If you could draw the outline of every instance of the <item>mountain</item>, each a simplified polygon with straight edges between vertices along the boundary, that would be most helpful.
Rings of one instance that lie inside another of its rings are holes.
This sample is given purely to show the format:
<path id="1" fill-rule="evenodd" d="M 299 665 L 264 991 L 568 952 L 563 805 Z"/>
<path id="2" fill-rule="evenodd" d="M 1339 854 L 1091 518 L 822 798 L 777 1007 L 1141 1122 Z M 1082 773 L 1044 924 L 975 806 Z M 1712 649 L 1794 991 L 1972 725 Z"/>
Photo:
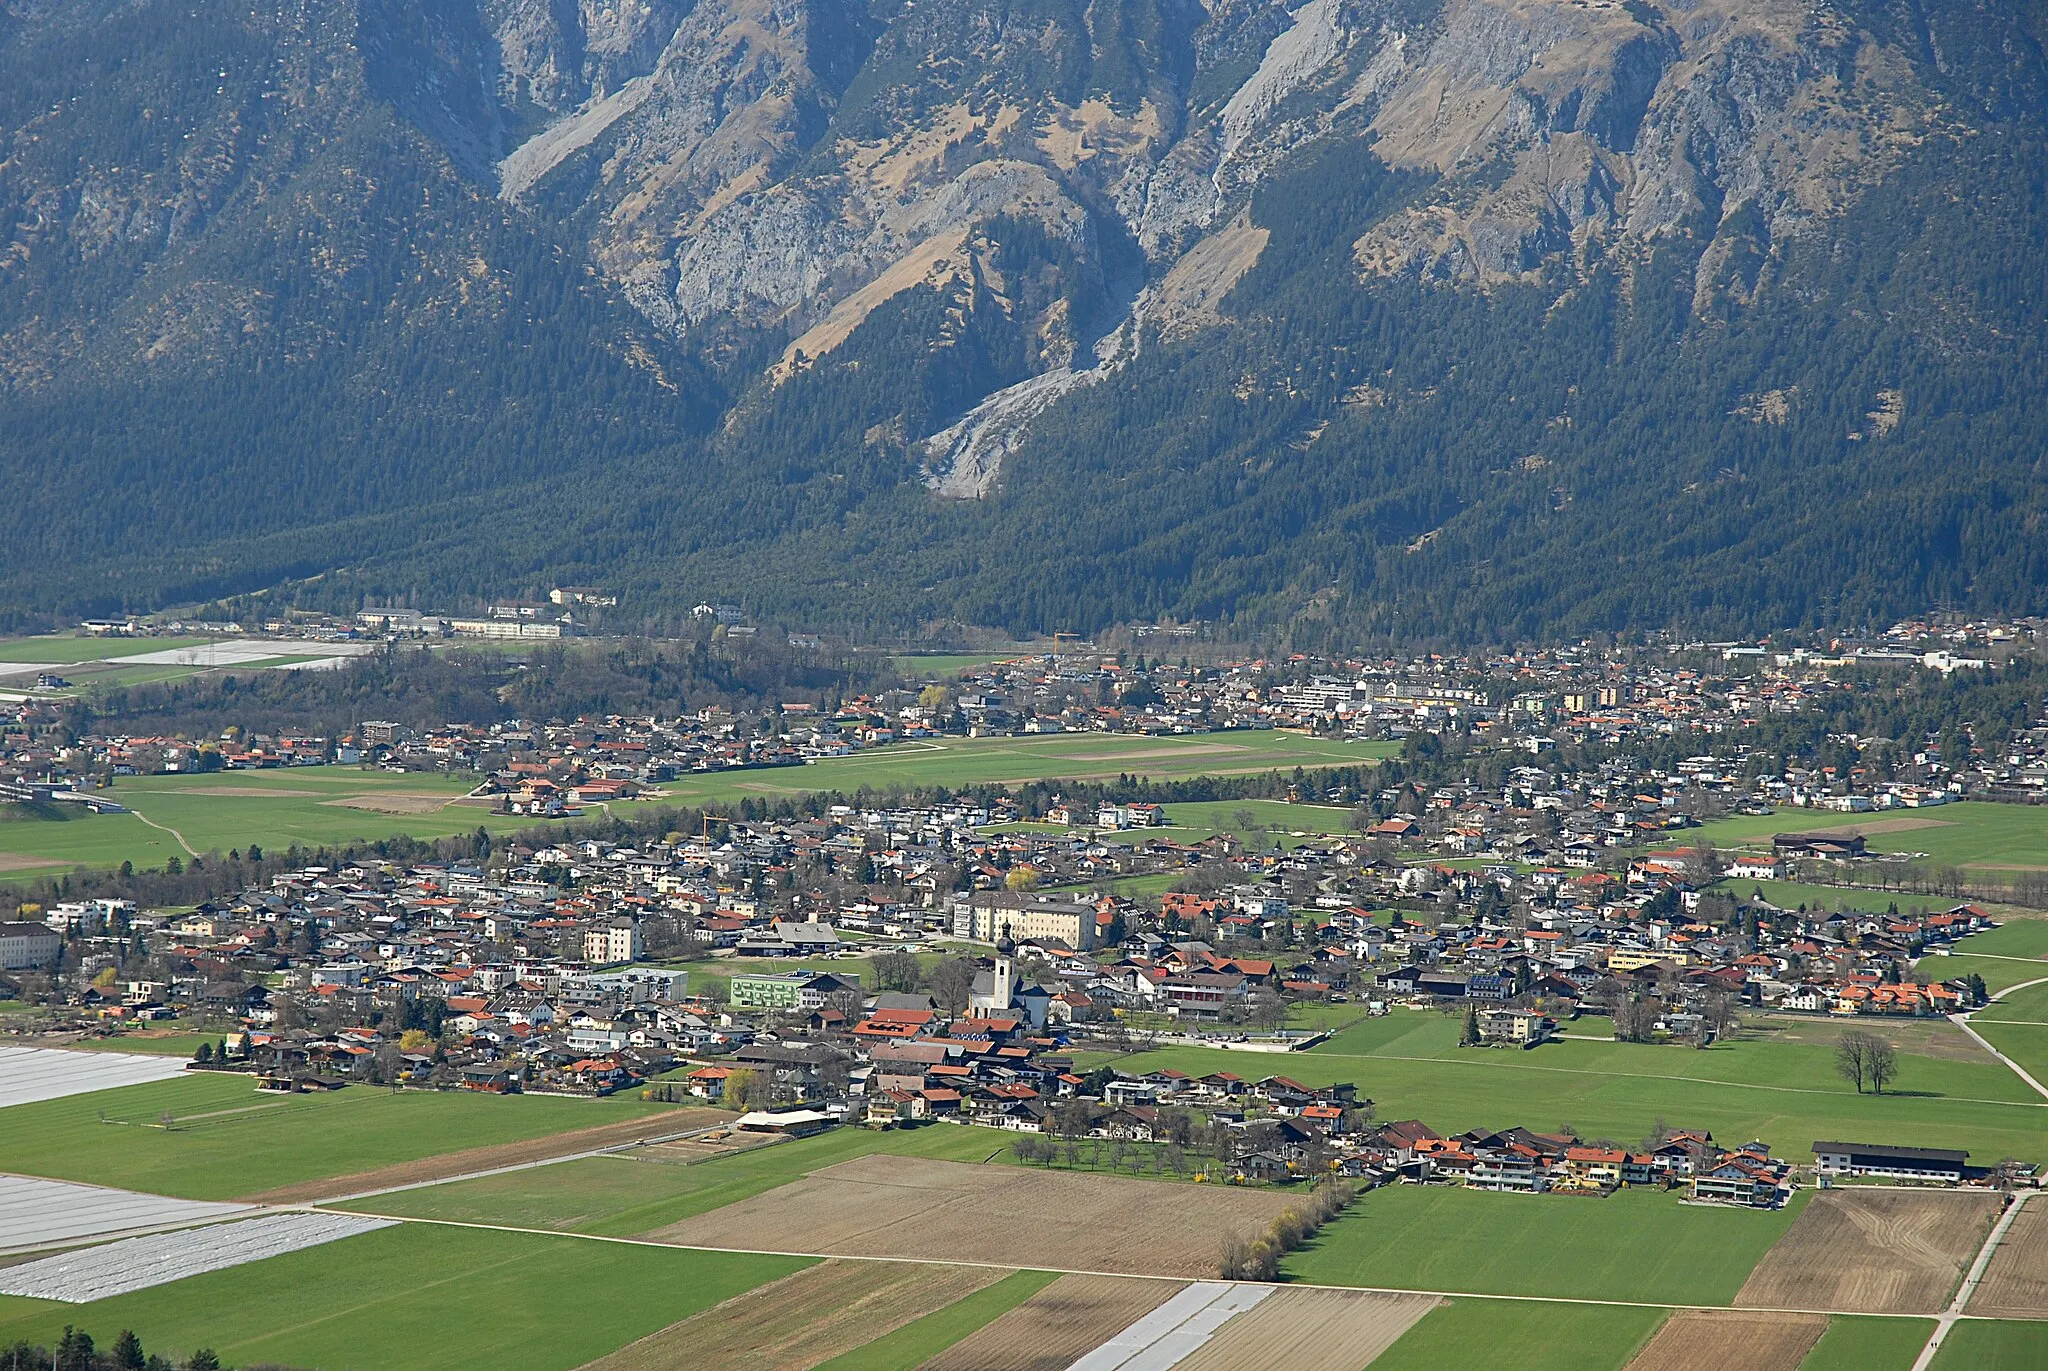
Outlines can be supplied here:
<path id="1" fill-rule="evenodd" d="M 333 609 L 400 594 L 431 604 L 601 582 L 652 622 L 710 596 L 788 620 L 895 630 L 943 620 L 1051 631 L 1162 617 L 1283 625 L 1298 642 L 1359 633 L 1482 641 L 1665 624 L 1718 633 L 1879 618 L 1938 602 L 2002 613 L 2044 609 L 2048 75 L 2040 4 L 1901 0 L 993 0 L 183 0 L 11 0 L 0 18 L 0 575 L 0 603 L 99 613 L 249 593 Z"/>

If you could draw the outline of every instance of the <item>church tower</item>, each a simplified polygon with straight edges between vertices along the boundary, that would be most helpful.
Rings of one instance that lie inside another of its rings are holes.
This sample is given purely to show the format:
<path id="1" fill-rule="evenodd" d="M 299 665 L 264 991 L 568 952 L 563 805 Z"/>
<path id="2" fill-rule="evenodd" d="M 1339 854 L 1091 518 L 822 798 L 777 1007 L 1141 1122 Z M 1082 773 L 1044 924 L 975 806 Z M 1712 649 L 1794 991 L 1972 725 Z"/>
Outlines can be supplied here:
<path id="1" fill-rule="evenodd" d="M 1010 936 L 1009 926 L 1005 923 L 995 944 L 995 966 L 990 998 L 994 1012 L 999 1014 L 1007 1011 L 1013 1002 L 1015 990 L 1013 963 L 1015 946 Z"/>

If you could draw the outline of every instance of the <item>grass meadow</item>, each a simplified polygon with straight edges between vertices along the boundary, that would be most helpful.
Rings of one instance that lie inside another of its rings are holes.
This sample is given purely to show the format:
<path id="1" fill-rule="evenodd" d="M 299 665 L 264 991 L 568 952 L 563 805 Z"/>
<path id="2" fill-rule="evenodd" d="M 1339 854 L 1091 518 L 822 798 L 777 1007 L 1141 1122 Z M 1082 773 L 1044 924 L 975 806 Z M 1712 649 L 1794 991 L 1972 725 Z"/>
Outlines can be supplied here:
<path id="1" fill-rule="evenodd" d="M 521 1141 L 666 1111 L 674 1107 L 622 1097 L 596 1100 L 541 1096 L 499 1096 L 470 1092 L 393 1092 L 360 1085 L 324 1095 L 259 1094 L 248 1075 L 193 1073 L 179 1079 L 117 1088 L 0 1109 L 0 1154 L 8 1171 L 196 1199 L 226 1200 L 302 1181 L 322 1179 L 489 1144 Z"/>
<path id="2" fill-rule="evenodd" d="M 741 1292 L 809 1265 L 810 1260 L 660 1249 L 536 1235 L 407 1224 L 85 1305 L 0 1297 L 0 1341 L 53 1341 L 67 1324 L 87 1330 L 103 1348 L 123 1329 L 134 1329 L 149 1351 L 183 1358 L 208 1346 L 229 1366 L 274 1363 L 320 1371 L 376 1371 L 404 1367 L 457 1371 L 567 1371 Z"/>
<path id="3" fill-rule="evenodd" d="M 1933 1331 L 1933 1320 L 1918 1318 L 1857 1317 L 1832 1315 L 1824 1333 L 1802 1362 L 1799 1371 L 1909 1371 Z"/>
<path id="4" fill-rule="evenodd" d="M 1373 1371 L 1442 1371 L 1447 1368 L 1508 1364 L 1518 1371 L 1620 1371 L 1663 1322 L 1666 1313 L 1658 1309 L 1495 1300 L 1454 1299 L 1429 1313 L 1372 1363 Z"/>
<path id="5" fill-rule="evenodd" d="M 1823 831 L 1863 831 L 1870 851 L 1884 853 L 1923 853 L 1936 864 L 1985 868 L 2028 868 L 2039 864 L 2048 848 L 2048 807 L 1967 801 L 1928 808 L 1853 814 L 1808 810 L 1789 810 L 1766 816 L 1743 816 L 1713 821 L 1681 836 L 1687 844 L 1708 840 L 1723 850 L 1741 847 L 1768 847 L 1772 834 Z M 1926 826 L 1887 829 L 1888 822 L 1917 821 Z M 1901 908 L 1907 908 L 1910 897 L 1900 897 Z"/>
<path id="6" fill-rule="evenodd" d="M 2039 1371 L 2048 1365 L 2048 1322 L 1964 1320 L 1955 1325 L 1933 1361 L 1931 1371 Z"/>
<path id="7" fill-rule="evenodd" d="M 1308 1283 L 1656 1303 L 1729 1304 L 1763 1254 L 1790 1226 L 1803 1204 L 1803 1193 L 1782 1211 L 1761 1212 L 1679 1204 L 1673 1193 L 1625 1190 L 1604 1198 L 1495 1193 L 1454 1187 L 1394 1186 L 1370 1192 L 1285 1261 L 1282 1271 L 1292 1279 Z"/>
<path id="8" fill-rule="evenodd" d="M 1111 1059 L 1090 1055 L 1080 1064 L 1091 1068 L 1109 1059 L 1126 1072 L 1172 1067 L 1198 1076 L 1223 1070 L 1255 1078 L 1276 1071 L 1312 1084 L 1349 1081 L 1374 1100 L 1381 1119 L 1417 1118 L 1446 1134 L 1474 1127 L 1571 1128 L 1582 1136 L 1635 1143 L 1661 1119 L 1674 1127 L 1710 1129 L 1723 1142 L 1765 1140 L 1784 1156 L 1800 1159 L 1817 1138 L 1875 1136 L 1906 1145 L 1967 1148 L 1979 1156 L 2048 1159 L 2048 1105 L 1986 1053 L 1962 1060 L 1913 1051 L 1912 1025 L 1901 1026 L 1897 1093 L 1858 1095 L 1834 1073 L 1831 1043 L 1790 1040 L 1764 1028 L 1708 1050 L 1584 1040 L 1557 1041 L 1533 1050 L 1457 1048 L 1458 1017 L 1428 1012 L 1398 1011 L 1344 1030 L 1317 1048 L 1278 1059 L 1216 1049 L 1168 1048 Z"/>

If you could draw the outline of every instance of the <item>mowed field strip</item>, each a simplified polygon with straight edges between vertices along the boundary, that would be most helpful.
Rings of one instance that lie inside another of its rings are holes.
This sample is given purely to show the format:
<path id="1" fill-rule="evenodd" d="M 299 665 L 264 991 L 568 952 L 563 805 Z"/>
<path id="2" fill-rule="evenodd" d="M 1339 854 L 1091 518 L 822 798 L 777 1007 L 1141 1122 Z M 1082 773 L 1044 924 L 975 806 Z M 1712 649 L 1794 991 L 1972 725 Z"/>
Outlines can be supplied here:
<path id="1" fill-rule="evenodd" d="M 1007 1269 L 828 1260 L 735 1297 L 590 1363 L 586 1371 L 665 1371 L 684 1366 L 704 1367 L 708 1371 L 807 1371 L 1005 1278 Z"/>
<path id="2" fill-rule="evenodd" d="M 1735 1311 L 1680 1310 L 1674 1313 L 1629 1365 L 1628 1371 L 1726 1371 L 1727 1367 L 1748 1371 L 1797 1371 L 1828 1327 L 1826 1315 Z"/>
<path id="3" fill-rule="evenodd" d="M 1883 1313 L 1936 1313 L 1943 1309 L 1981 1248 L 2002 1206 L 1999 1195 L 1977 1192 L 1864 1188 L 1833 1189 L 1815 1194 L 1791 1228 L 1758 1263 L 1734 1300 L 1737 1307 Z"/>
<path id="4" fill-rule="evenodd" d="M 998 1252 L 1009 1266 L 1199 1278 L 1213 1272 L 1225 1234 L 1259 1232 L 1294 1201 L 1280 1192 L 1168 1183 L 875 1155 L 830 1166 L 792 1183 L 646 1234 L 650 1239 L 695 1247 L 962 1262 L 985 1261 Z"/>

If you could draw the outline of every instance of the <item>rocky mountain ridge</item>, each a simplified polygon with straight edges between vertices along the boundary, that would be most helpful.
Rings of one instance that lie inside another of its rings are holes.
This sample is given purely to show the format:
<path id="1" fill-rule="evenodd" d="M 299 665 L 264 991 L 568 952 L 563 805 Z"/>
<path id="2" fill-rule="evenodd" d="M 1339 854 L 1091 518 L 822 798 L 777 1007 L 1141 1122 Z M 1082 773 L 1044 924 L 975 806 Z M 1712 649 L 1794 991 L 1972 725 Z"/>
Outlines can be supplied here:
<path id="1" fill-rule="evenodd" d="M 2011 0 L 840 0 L 292 0 L 259 5 L 12 1 L 0 13 L 0 382 L 30 417 L 0 461 L 58 466 L 20 516 L 25 549 L 60 537 L 57 509 L 119 470 L 262 484 L 279 445 L 354 439 L 305 506 L 244 510 L 238 550 L 220 555 L 198 525 L 170 557 L 192 584 L 249 587 L 311 572 L 374 583 L 412 556 L 394 530 L 409 476 L 438 501 L 505 489 L 594 501 L 576 537 L 626 556 L 650 587 L 803 546 L 871 547 L 867 519 L 912 553 L 1025 527 L 1024 493 L 1094 479 L 1095 447 L 1159 427 L 1152 397 L 1174 386 L 1209 426 L 1133 456 L 1131 483 L 1173 479 L 1158 462 L 1240 473 L 1210 497 L 1235 510 L 1283 471 L 1326 489 L 1270 545 L 1229 552 L 1274 569 L 1173 606 L 1179 613 L 1327 603 L 1305 575 L 1363 588 L 1451 558 L 1458 528 L 1496 506 L 1495 473 L 1514 473 L 1513 518 L 1575 519 L 1595 489 L 1558 449 L 1621 414 L 1587 407 L 1614 358 L 1755 349 L 1732 394 L 1658 398 L 1640 422 L 1728 428 L 1720 462 L 1672 488 L 1735 495 L 1750 443 L 1924 444 L 1952 402 L 1911 372 L 1979 355 L 2003 375 L 2036 305 L 1948 267 L 1851 285 L 1850 244 L 1910 232 L 1991 262 L 2033 232 L 2042 18 Z M 1826 330 L 1825 311 L 1879 331 L 1910 318 L 1930 352 L 1890 351 L 1867 378 L 1843 355 L 1807 359 L 1829 374 L 1778 374 L 1755 330 Z M 1304 553 L 1351 491 L 1409 469 L 1395 443 L 1454 446 L 1493 444 L 1413 476 L 1432 485 L 1357 515 L 1361 551 Z M 262 439 L 204 411 L 179 448 L 107 395 L 263 394 Z M 1462 329 L 1486 327 L 1521 358 L 1401 374 Z M 969 612 L 947 578 L 987 577 L 968 558 L 916 583 L 913 614 Z M 896 577 L 894 553 L 789 592 L 805 604 Z M 1534 412 L 1516 379 L 1547 353 L 1580 369 Z M 640 494 L 670 484 L 706 491 L 730 512 L 701 518 Z M 1886 225 L 1889 199 L 1909 191 L 1933 207 L 1917 225 Z M 336 551 L 279 551 L 310 520 Z M 1169 556 L 1168 581 L 1189 587 L 1200 571 Z M 517 555 L 461 573 L 504 577 Z M 1961 162 L 2006 159 L 1964 183 Z"/>

